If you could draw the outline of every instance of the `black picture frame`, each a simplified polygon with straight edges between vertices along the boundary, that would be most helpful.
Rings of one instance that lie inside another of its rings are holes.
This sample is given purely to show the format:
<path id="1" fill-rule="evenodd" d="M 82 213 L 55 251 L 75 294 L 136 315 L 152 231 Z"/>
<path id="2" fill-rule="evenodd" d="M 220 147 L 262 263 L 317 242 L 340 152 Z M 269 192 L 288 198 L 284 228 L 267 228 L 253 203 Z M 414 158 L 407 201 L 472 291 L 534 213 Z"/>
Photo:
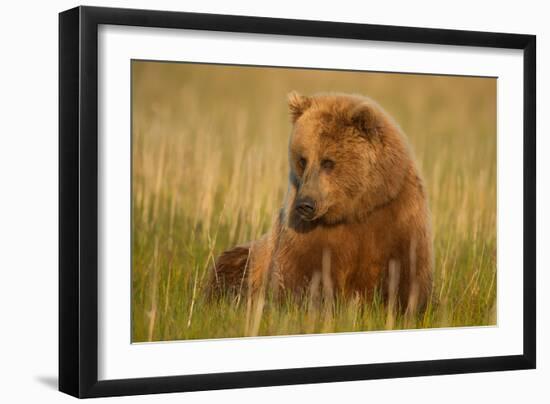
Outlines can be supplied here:
<path id="1" fill-rule="evenodd" d="M 332 22 L 142 10 L 87 7 L 77 7 L 59 14 L 59 390 L 77 397 L 96 397 L 314 383 L 525 369 L 533 369 L 536 365 L 536 144 L 536 36 L 527 35 L 389 26 Z M 524 167 L 523 212 L 523 351 L 521 355 L 324 367 L 304 368 L 98 381 L 98 98 L 98 28 L 99 24 L 188 29 L 215 31 L 366 40 L 515 49 L 523 50 L 524 70 L 523 117 Z"/>

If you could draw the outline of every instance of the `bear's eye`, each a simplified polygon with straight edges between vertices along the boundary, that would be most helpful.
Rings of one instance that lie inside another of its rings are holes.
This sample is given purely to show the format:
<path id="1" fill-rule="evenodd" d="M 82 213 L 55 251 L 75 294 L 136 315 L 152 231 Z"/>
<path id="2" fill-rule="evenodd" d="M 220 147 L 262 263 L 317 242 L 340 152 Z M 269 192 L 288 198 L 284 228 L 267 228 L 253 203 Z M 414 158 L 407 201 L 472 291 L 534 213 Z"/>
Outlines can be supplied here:
<path id="1" fill-rule="evenodd" d="M 329 159 L 323 159 L 321 163 L 321 167 L 326 170 L 331 170 L 333 169 L 335 164 L 334 161 L 333 161 Z"/>
<path id="2" fill-rule="evenodd" d="M 301 169 L 305 169 L 305 168 L 307 164 L 307 160 L 303 157 L 301 157 L 298 161 L 298 165 Z"/>

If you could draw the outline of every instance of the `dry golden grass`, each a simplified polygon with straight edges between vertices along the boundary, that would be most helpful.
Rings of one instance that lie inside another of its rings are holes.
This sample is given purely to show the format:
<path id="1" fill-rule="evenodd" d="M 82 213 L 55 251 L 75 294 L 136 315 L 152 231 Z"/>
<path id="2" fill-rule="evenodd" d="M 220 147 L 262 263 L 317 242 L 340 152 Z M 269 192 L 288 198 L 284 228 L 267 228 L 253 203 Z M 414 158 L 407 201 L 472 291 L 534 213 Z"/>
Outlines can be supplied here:
<path id="1" fill-rule="evenodd" d="M 134 342 L 166 340 L 410 328 L 466 326 L 496 324 L 496 79 L 324 71 L 142 62 L 133 62 L 133 179 L 132 333 Z M 269 229 L 274 215 L 281 204 L 287 185 L 287 145 L 290 128 L 285 96 L 292 89 L 307 94 L 330 91 L 365 94 L 376 100 L 400 123 L 410 140 L 427 185 L 434 225 L 435 265 L 434 301 L 423 315 L 406 318 L 375 299 L 372 305 L 364 306 L 358 300 L 319 299 L 321 279 L 312 282 L 309 298 L 296 303 L 291 297 L 278 304 L 271 302 L 267 293 L 261 302 L 229 298 L 209 303 L 202 294 L 207 271 L 216 255 L 227 248 L 259 237 Z"/>

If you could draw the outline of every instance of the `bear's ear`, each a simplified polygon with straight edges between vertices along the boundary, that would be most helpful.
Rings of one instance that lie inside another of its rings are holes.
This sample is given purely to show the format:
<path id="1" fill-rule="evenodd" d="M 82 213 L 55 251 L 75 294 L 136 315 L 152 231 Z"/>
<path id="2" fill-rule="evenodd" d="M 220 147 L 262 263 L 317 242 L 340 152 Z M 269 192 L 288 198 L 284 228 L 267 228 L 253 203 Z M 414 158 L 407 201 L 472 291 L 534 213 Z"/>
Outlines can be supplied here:
<path id="1" fill-rule="evenodd" d="M 311 100 L 309 97 L 301 95 L 297 91 L 293 91 L 288 94 L 287 98 L 291 117 L 292 123 L 295 123 L 300 116 L 311 106 Z"/>
<path id="2" fill-rule="evenodd" d="M 361 132 L 362 135 L 366 136 L 370 136 L 376 132 L 378 128 L 379 124 L 376 111 L 373 108 L 373 107 L 365 103 L 363 103 L 353 108 L 350 114 L 350 121 L 351 125 Z"/>

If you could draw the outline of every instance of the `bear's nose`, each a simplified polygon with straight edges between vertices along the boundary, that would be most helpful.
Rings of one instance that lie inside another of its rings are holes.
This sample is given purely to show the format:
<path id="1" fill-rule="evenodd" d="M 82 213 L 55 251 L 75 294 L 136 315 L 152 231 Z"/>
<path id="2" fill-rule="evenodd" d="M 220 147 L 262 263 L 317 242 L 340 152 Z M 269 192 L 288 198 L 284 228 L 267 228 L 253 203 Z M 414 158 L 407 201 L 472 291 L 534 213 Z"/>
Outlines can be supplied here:
<path id="1" fill-rule="evenodd" d="M 305 219 L 308 220 L 312 219 L 315 213 L 316 206 L 315 202 L 312 198 L 308 197 L 304 197 L 304 198 L 299 199 L 296 204 L 296 209 L 300 216 Z"/>

